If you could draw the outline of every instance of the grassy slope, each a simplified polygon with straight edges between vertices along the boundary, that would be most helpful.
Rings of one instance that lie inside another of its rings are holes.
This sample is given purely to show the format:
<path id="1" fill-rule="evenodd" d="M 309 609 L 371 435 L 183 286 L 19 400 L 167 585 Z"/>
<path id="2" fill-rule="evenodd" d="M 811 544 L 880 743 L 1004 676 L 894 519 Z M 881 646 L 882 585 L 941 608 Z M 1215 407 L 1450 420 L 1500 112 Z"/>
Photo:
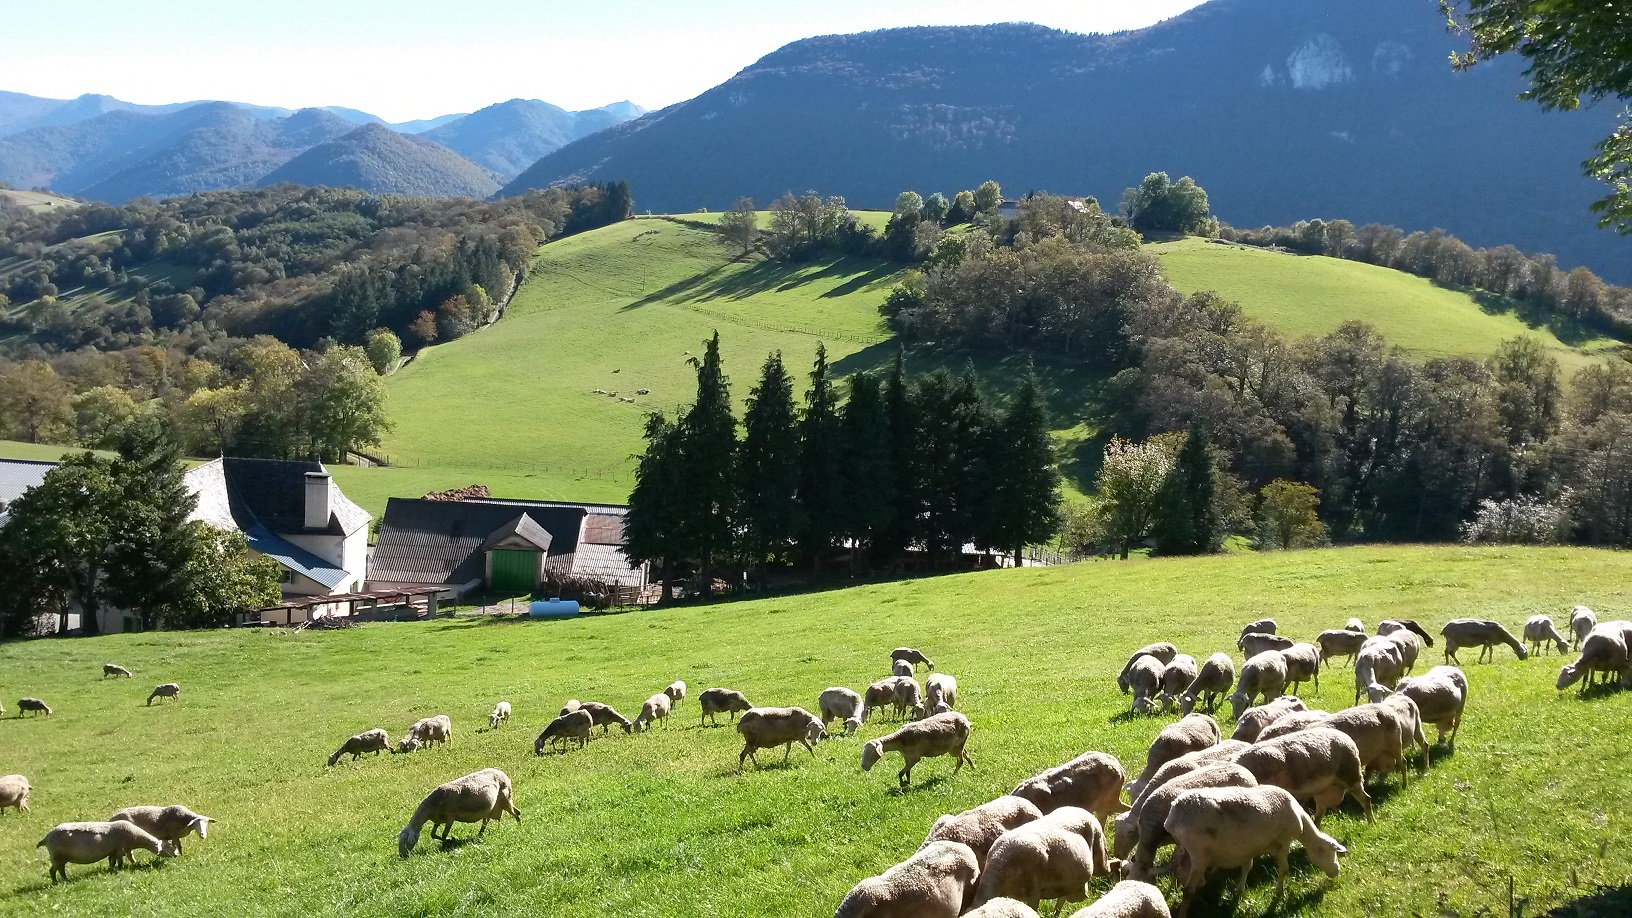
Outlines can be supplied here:
<path id="1" fill-rule="evenodd" d="M 1384 268 L 1320 256 L 1298 256 L 1192 238 L 1152 245 L 1170 282 L 1181 291 L 1211 290 L 1241 304 L 1247 313 L 1293 336 L 1323 335 L 1354 318 L 1371 323 L 1391 341 L 1420 356 L 1489 355 L 1500 342 L 1520 334 L 1533 334 L 1552 350 L 1569 373 L 1592 361 L 1590 353 L 1620 343 L 1572 329 L 1561 329 L 1568 344 L 1551 328 L 1529 325 L 1510 312 L 1486 311 L 1471 295 L 1435 286 L 1425 279 Z"/>
<path id="2" fill-rule="evenodd" d="M 1347 619 L 1416 616 L 1431 627 L 1459 614 L 1495 618 L 1516 627 L 1527 615 L 1587 600 L 1607 618 L 1632 614 L 1632 555 L 1592 551 L 1388 547 L 994 572 L 725 605 L 549 623 L 482 624 L 463 620 L 318 633 L 222 631 L 0 644 L 5 699 L 38 694 L 58 708 L 54 717 L 0 720 L 1 770 L 28 774 L 35 787 L 31 814 L 0 817 L 0 914 L 150 912 L 156 914 L 460 914 L 827 915 L 851 884 L 911 854 L 935 817 L 991 799 L 1037 771 L 1092 748 L 1113 753 L 1135 772 L 1164 719 L 1128 719 L 1113 677 L 1131 648 L 1165 638 L 1198 657 L 1232 646 L 1239 623 L 1267 613 L 1304 639 Z M 1625 746 L 1632 696 L 1555 693 L 1556 658 L 1518 662 L 1504 648 L 1493 666 L 1463 658 L 1473 694 L 1458 748 L 1407 789 L 1377 789 L 1378 819 L 1370 826 L 1350 807 L 1323 825 L 1352 849 L 1340 878 L 1329 884 L 1297 856 L 1285 915 L 1417 914 L 1484 914 L 1503 910 L 1508 876 L 1533 915 L 1632 875 L 1629 767 Z M 945 759 L 920 763 L 910 792 L 896 792 L 893 758 L 868 775 L 858 771 L 859 744 L 890 729 L 878 723 L 791 760 L 737 777 L 735 732 L 697 729 L 695 694 L 708 685 L 736 686 L 758 703 L 812 705 L 828 684 L 862 685 L 885 674 L 888 648 L 919 645 L 960 680 L 960 706 L 976 725 L 969 749 L 978 768 L 952 777 Z M 96 818 L 137 802 L 184 802 L 221 821 L 207 842 L 191 841 L 179 862 L 111 875 L 102 867 L 71 867 L 72 883 L 50 887 L 32 846 L 57 821 Z M 421 796 L 437 783 L 491 765 L 510 773 L 526 820 L 446 852 L 427 839 L 406 862 L 396 858 L 395 835 Z M 531 738 L 566 697 L 606 700 L 632 716 L 642 699 L 677 677 L 693 688 L 672 725 L 648 735 L 599 738 L 585 751 L 534 758 Z M 442 711 L 456 724 L 449 748 L 324 768 L 324 757 L 348 735 L 379 724 L 396 736 L 411 720 Z M 1310 706 L 1346 707 L 1352 678 L 1345 668 L 1328 673 Z M 1264 915 L 1273 886 L 1272 868 L 1260 866 L 1239 916 Z M 180 704 L 142 707 L 149 686 L 175 678 L 185 687 Z M 490 733 L 481 718 L 500 697 L 516 706 L 512 725 Z M 132 668 L 135 681 L 101 681 L 99 664 L 112 659 Z"/>
<path id="3" fill-rule="evenodd" d="M 0 198 L 27 210 L 40 211 L 63 206 L 76 206 L 78 202 L 71 199 L 47 193 L 12 189 L 0 189 Z"/>

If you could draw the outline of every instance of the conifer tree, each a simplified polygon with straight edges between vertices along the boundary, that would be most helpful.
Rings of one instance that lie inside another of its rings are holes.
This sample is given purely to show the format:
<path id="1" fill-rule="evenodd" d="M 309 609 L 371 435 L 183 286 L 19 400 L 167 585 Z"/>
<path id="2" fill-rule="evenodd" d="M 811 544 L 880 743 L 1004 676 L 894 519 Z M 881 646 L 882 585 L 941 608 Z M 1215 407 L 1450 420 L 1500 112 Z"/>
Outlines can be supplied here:
<path id="1" fill-rule="evenodd" d="M 681 522 L 684 542 L 690 556 L 698 561 L 703 593 L 709 590 L 712 564 L 717 554 L 728 551 L 732 541 L 731 518 L 734 510 L 736 439 L 736 422 L 732 413 L 728 379 L 723 372 L 719 348 L 719 336 L 717 331 L 706 344 L 704 358 L 695 362 L 698 382 L 696 400 L 680 421 L 681 478 L 684 506 Z"/>
<path id="2" fill-rule="evenodd" d="M 801 511 L 800 540 L 802 551 L 811 559 L 815 574 L 820 575 L 824 557 L 843 528 L 845 499 L 841 469 L 839 418 L 836 394 L 828 373 L 825 345 L 819 342 L 810 379 L 811 383 L 800 425 L 800 474 L 799 503 Z"/>
<path id="3" fill-rule="evenodd" d="M 1059 478 L 1055 465 L 1047 409 L 1037 377 L 1028 367 L 1008 407 L 992 427 L 987 441 L 987 457 L 990 479 L 982 514 L 990 545 L 1011 555 L 1017 567 L 1021 562 L 1021 553 L 1026 545 L 1048 541 L 1059 529 Z"/>
<path id="4" fill-rule="evenodd" d="M 854 541 L 853 566 L 859 565 L 863 551 L 875 550 L 893 518 L 895 506 L 895 474 L 888 408 L 879 380 L 870 374 L 860 373 L 850 376 L 848 396 L 841 415 L 841 436 L 842 475 L 845 513 L 842 533 Z"/>
<path id="5" fill-rule="evenodd" d="M 884 385 L 884 400 L 889 434 L 891 491 L 889 519 L 877 537 L 877 546 L 898 560 L 919 537 L 920 493 L 917 475 L 917 406 L 905 374 L 904 353 L 898 351 Z"/>
<path id="6" fill-rule="evenodd" d="M 670 422 L 661 412 L 652 412 L 647 418 L 644 434 L 647 446 L 635 469 L 635 483 L 629 498 L 624 528 L 625 542 L 622 551 L 633 564 L 651 564 L 662 585 L 661 602 L 667 603 L 672 597 L 671 575 L 687 556 L 683 541 L 684 485 L 679 426 Z"/>
<path id="7" fill-rule="evenodd" d="M 784 556 L 797 534 L 799 488 L 801 481 L 799 430 L 793 400 L 792 384 L 778 350 L 765 360 L 759 382 L 748 397 L 744 420 L 744 436 L 739 448 L 736 470 L 738 503 L 736 528 L 741 534 L 744 560 L 762 588 L 764 563 Z"/>
<path id="8" fill-rule="evenodd" d="M 1157 518 L 1153 534 L 1160 554 L 1191 555 L 1218 551 L 1222 533 L 1217 511 L 1216 494 L 1216 471 L 1207 435 L 1199 422 L 1192 422 L 1184 442 L 1177 454 L 1158 499 Z"/>

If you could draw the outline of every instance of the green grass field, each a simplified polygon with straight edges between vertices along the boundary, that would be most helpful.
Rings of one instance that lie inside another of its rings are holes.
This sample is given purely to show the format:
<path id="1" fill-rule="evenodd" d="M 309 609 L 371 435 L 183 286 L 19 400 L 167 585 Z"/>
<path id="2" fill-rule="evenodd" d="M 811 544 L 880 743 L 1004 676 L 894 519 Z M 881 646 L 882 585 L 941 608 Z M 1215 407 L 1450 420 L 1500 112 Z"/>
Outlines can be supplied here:
<path id="1" fill-rule="evenodd" d="M 1581 329 L 1531 326 L 1511 312 L 1487 311 L 1469 294 L 1439 287 L 1427 280 L 1386 268 L 1321 256 L 1300 256 L 1189 237 L 1148 246 L 1160 258 L 1164 273 L 1175 287 L 1187 293 L 1208 289 L 1242 305 L 1246 313 L 1294 337 L 1326 335 L 1347 320 L 1363 320 L 1375 326 L 1386 338 L 1420 357 L 1490 354 L 1502 341 L 1524 333 L 1540 338 L 1570 374 L 1594 360 L 1593 353 L 1622 343 Z"/>
<path id="2" fill-rule="evenodd" d="M 1632 614 L 1632 555 L 1586 550 L 1381 547 L 989 572 L 804 595 L 547 623 L 444 620 L 330 632 L 225 631 L 0 644 L 4 699 L 36 694 L 57 709 L 51 718 L 0 719 L 0 771 L 25 773 L 34 785 L 31 814 L 0 816 L 0 914 L 444 914 L 827 915 L 852 884 L 910 855 L 937 816 L 988 801 L 1033 773 L 1091 749 L 1113 753 L 1134 773 L 1165 718 L 1129 718 L 1113 677 L 1133 647 L 1166 638 L 1197 657 L 1232 648 L 1240 623 L 1268 614 L 1301 639 L 1349 618 L 1417 617 L 1430 627 L 1462 614 L 1496 618 L 1515 628 L 1529 615 L 1587 601 L 1606 619 Z M 1503 648 L 1493 665 L 1462 656 L 1472 695 L 1457 747 L 1407 788 L 1377 786 L 1374 825 L 1348 807 L 1322 826 L 1352 850 L 1335 882 L 1297 858 L 1281 915 L 1505 915 L 1509 877 L 1531 916 L 1632 879 L 1632 767 L 1626 755 L 1632 695 L 1555 693 L 1558 656 L 1521 662 Z M 709 685 L 735 686 L 757 704 L 812 706 L 827 685 L 861 686 L 887 674 L 889 648 L 917 645 L 959 680 L 959 706 L 976 725 L 968 748 L 977 767 L 954 776 L 946 759 L 920 762 L 910 791 L 896 790 L 894 757 L 867 775 L 859 770 L 860 743 L 892 728 L 878 721 L 847 737 L 737 775 L 738 736 L 730 728 L 698 729 L 695 695 Z M 35 843 L 58 821 L 104 818 L 122 805 L 181 802 L 220 820 L 207 841 L 191 840 L 181 859 L 110 875 L 105 866 L 70 866 L 71 882 L 51 886 Z M 394 835 L 431 787 L 482 767 L 502 767 L 513 779 L 524 822 L 490 826 L 484 839 L 443 848 L 427 838 L 409 859 L 398 859 Z M 692 688 L 670 725 L 647 735 L 597 737 L 586 750 L 534 757 L 531 740 L 567 697 L 608 701 L 632 717 L 645 697 L 677 678 Z M 446 712 L 455 732 L 449 747 L 324 767 L 325 758 L 346 736 L 379 725 L 396 737 L 415 718 Z M 1349 669 L 1335 669 L 1307 699 L 1312 707 L 1344 708 L 1353 693 Z M 1267 914 L 1274 866 L 1263 861 L 1237 916 Z M 184 687 L 180 703 L 143 707 L 150 686 L 174 679 Z M 515 705 L 512 724 L 488 732 L 484 715 L 501 698 Z M 103 661 L 130 666 L 134 681 L 101 680 Z M 1427 649 L 1418 672 L 1440 659 Z"/>
<path id="3" fill-rule="evenodd" d="M 71 199 L 43 192 L 0 188 L 0 198 L 23 209 L 38 212 L 63 207 L 77 206 L 78 202 Z"/>

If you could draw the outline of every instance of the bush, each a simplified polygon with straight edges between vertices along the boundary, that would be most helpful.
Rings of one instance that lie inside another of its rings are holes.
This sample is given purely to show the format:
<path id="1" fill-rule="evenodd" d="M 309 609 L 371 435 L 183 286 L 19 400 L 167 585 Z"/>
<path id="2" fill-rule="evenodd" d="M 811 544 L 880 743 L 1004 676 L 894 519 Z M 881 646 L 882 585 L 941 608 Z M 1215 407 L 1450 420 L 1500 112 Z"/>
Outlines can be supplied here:
<path id="1" fill-rule="evenodd" d="M 1468 544 L 1502 544 L 1547 545 L 1560 543 L 1570 528 L 1570 515 L 1567 509 L 1569 497 L 1568 491 L 1555 502 L 1547 502 L 1535 496 L 1522 496 L 1507 500 L 1486 499 L 1480 502 L 1476 516 L 1462 526 L 1462 540 Z"/>

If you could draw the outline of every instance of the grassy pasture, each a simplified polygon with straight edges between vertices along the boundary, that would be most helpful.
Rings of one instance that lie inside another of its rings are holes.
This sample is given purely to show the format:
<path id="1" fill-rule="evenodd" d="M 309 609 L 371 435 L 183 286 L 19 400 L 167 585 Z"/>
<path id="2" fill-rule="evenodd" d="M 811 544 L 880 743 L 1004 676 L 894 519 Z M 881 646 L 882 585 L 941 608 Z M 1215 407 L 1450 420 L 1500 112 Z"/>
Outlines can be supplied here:
<path id="1" fill-rule="evenodd" d="M 982 573 L 726 604 L 547 623 L 447 620 L 312 634 L 244 630 L 0 644 L 0 689 L 10 710 L 20 694 L 47 698 L 55 716 L 0 719 L 0 772 L 24 772 L 36 786 L 30 814 L 0 816 L 0 914 L 440 914 L 827 915 L 853 883 L 910 855 L 936 816 L 975 805 L 1086 749 L 1112 752 L 1136 773 L 1151 739 L 1171 718 L 1129 718 L 1113 679 L 1129 650 L 1165 638 L 1197 657 L 1232 647 L 1240 622 L 1272 614 L 1288 634 L 1307 638 L 1348 618 L 1416 617 L 1431 627 L 1460 614 L 1496 618 L 1516 628 L 1528 615 L 1586 601 L 1607 618 L 1632 616 L 1632 556 L 1598 551 L 1381 547 Z M 1556 657 L 1519 662 L 1505 649 L 1487 666 L 1462 656 L 1473 694 L 1458 746 L 1406 789 L 1374 787 L 1379 813 L 1370 825 L 1350 806 L 1323 824 L 1352 850 L 1340 878 L 1328 882 L 1299 855 L 1278 915 L 1471 915 L 1504 913 L 1509 879 L 1533 916 L 1617 886 L 1597 914 L 1624 914 L 1632 871 L 1628 745 L 1632 695 L 1555 693 Z M 945 759 L 920 762 L 910 791 L 896 790 L 894 757 L 866 775 L 859 771 L 860 742 L 891 729 L 886 721 L 789 759 L 762 753 L 763 768 L 736 775 L 737 735 L 730 728 L 699 729 L 695 695 L 708 685 L 736 686 L 757 703 L 811 706 L 826 685 L 860 686 L 887 673 L 889 647 L 918 645 L 959 680 L 959 706 L 976 724 L 969 748 L 977 767 L 954 776 Z M 207 841 L 192 840 L 180 860 L 110 875 L 104 866 L 70 868 L 71 882 L 50 886 L 34 843 L 57 821 L 98 818 L 138 802 L 183 802 L 221 821 Z M 511 774 L 524 818 L 444 849 L 427 837 L 406 861 L 396 857 L 395 836 L 422 795 L 440 782 L 491 765 Z M 598 737 L 586 750 L 535 758 L 531 739 L 566 697 L 608 701 L 632 717 L 643 699 L 677 677 L 692 687 L 671 725 L 646 735 Z M 396 736 L 413 720 L 436 712 L 452 716 L 455 738 L 449 747 L 325 768 L 325 757 L 348 735 L 379 724 Z M 1329 671 L 1309 704 L 1335 711 L 1352 697 L 1349 669 Z M 1268 915 L 1274 867 L 1263 861 L 1236 916 Z M 180 703 L 143 707 L 150 686 L 173 679 L 185 686 Z M 483 717 L 499 698 L 515 704 L 512 725 L 489 732 Z M 101 680 L 103 661 L 130 666 L 134 681 Z"/>
<path id="2" fill-rule="evenodd" d="M 71 207 L 79 205 L 75 200 L 48 193 L 5 188 L 0 188 L 0 199 L 26 210 L 40 212 L 62 207 Z"/>

